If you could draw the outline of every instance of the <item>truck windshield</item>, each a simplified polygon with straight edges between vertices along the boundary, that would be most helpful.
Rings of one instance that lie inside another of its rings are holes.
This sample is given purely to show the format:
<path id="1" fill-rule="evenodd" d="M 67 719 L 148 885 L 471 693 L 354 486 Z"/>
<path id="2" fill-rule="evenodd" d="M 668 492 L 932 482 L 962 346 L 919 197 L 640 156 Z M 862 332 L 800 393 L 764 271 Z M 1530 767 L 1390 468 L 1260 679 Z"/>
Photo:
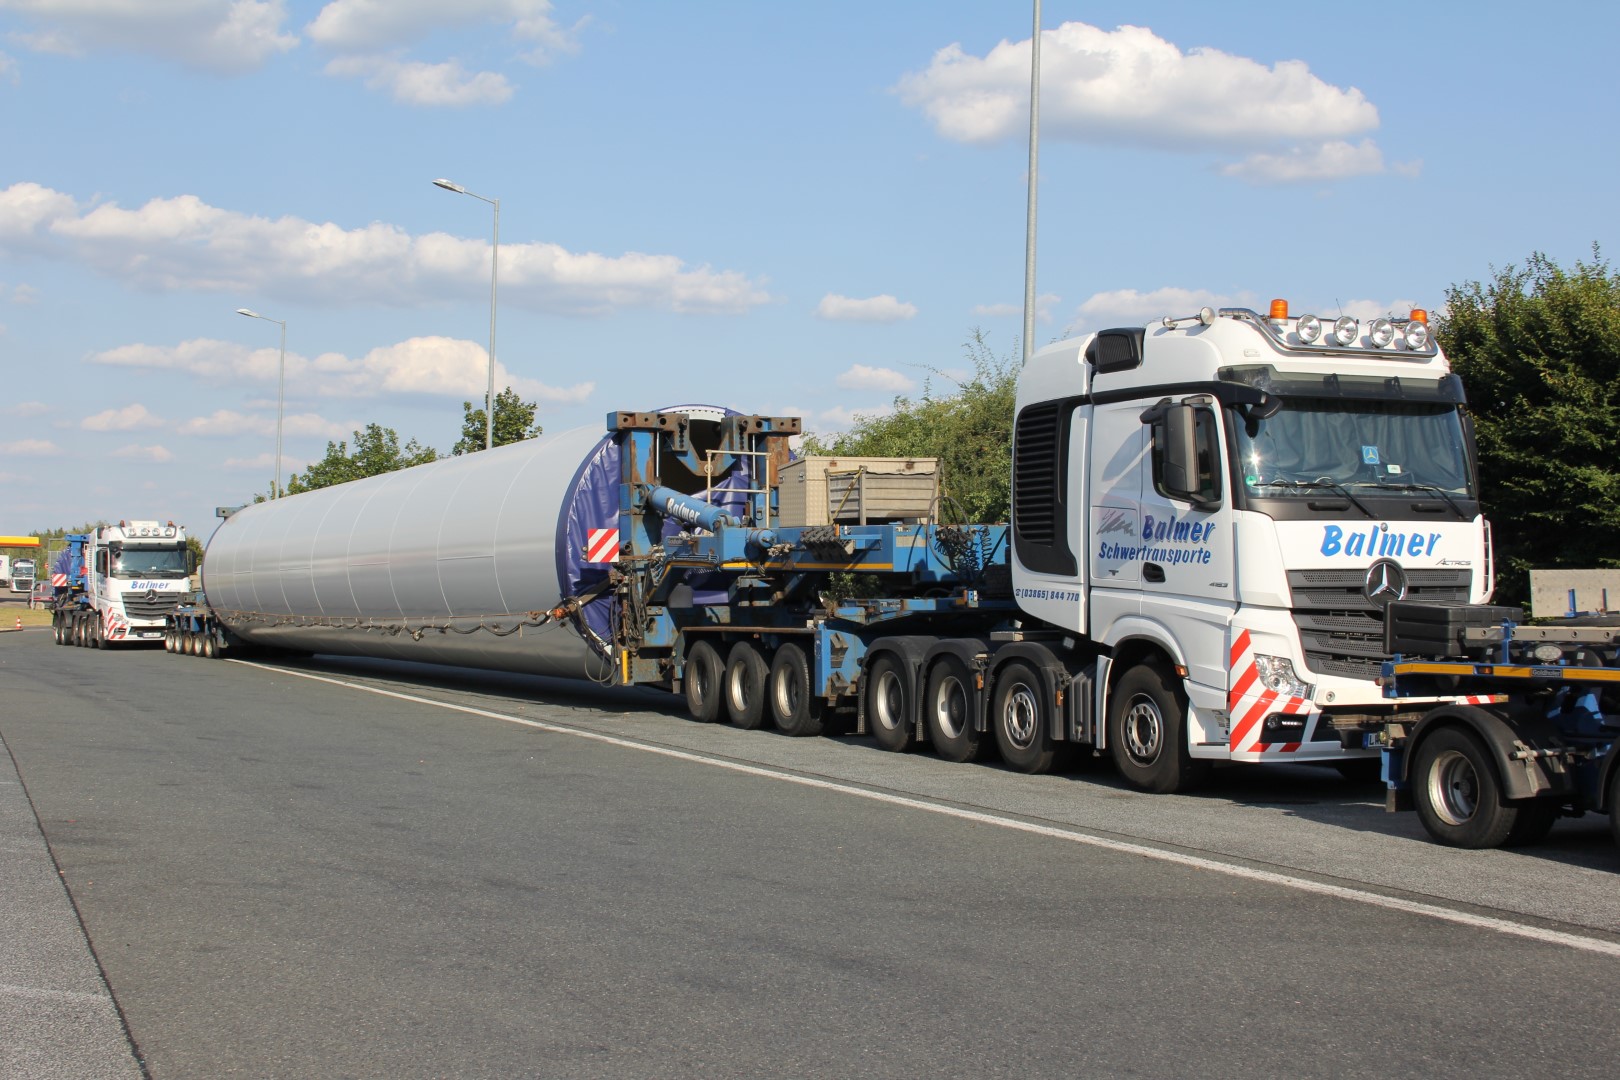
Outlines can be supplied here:
<path id="1" fill-rule="evenodd" d="M 112 569 L 112 576 L 122 578 L 178 578 L 187 576 L 187 553 L 185 548 L 147 548 L 125 547 L 117 553 Z"/>
<path id="2" fill-rule="evenodd" d="M 1284 397 L 1281 409 L 1269 418 L 1239 417 L 1233 426 L 1240 476 L 1251 494 L 1262 497 L 1320 497 L 1322 488 L 1338 486 L 1367 493 L 1424 498 L 1439 493 L 1456 497 L 1474 497 L 1466 440 L 1458 408 L 1450 403 Z"/>

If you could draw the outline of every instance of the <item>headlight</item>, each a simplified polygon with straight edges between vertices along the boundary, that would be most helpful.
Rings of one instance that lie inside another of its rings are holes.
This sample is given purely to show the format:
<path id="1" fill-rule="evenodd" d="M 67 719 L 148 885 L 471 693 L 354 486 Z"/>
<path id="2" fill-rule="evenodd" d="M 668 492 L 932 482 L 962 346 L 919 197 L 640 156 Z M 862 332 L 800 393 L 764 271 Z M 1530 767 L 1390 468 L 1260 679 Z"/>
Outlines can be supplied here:
<path id="1" fill-rule="evenodd" d="M 1405 342 L 1408 348 L 1415 351 L 1422 350 L 1426 347 L 1429 341 L 1429 328 L 1423 323 L 1414 321 L 1407 324 L 1405 331 Z"/>
<path id="2" fill-rule="evenodd" d="M 1355 318 L 1348 316 L 1342 316 L 1334 322 L 1333 333 L 1335 341 L 1342 346 L 1350 346 L 1356 339 L 1359 328 L 1358 322 Z"/>
<path id="3" fill-rule="evenodd" d="M 1268 689 L 1280 695 L 1308 699 L 1312 696 L 1314 688 L 1311 684 L 1304 683 L 1297 675 L 1289 658 L 1255 653 L 1254 662 L 1261 683 Z"/>
<path id="4" fill-rule="evenodd" d="M 1301 343 L 1308 345 L 1313 344 L 1319 340 L 1322 332 L 1322 325 L 1320 319 L 1313 315 L 1301 315 L 1298 321 L 1296 331 Z"/>
<path id="5" fill-rule="evenodd" d="M 1393 342 L 1395 335 L 1395 328 L 1392 322 L 1386 318 L 1380 318 L 1373 321 L 1369 326 L 1369 337 L 1373 345 L 1377 348 L 1386 348 Z"/>

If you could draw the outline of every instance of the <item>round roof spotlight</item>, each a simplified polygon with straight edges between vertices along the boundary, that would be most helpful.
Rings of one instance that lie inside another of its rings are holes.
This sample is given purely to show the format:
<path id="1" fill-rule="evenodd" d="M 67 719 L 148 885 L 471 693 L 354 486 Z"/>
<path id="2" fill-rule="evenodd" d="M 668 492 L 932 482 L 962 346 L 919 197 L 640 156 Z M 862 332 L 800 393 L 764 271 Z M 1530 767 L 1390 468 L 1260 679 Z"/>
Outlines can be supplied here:
<path id="1" fill-rule="evenodd" d="M 1310 314 L 1304 314 L 1299 317 L 1296 330 L 1299 339 L 1303 344 L 1310 345 L 1314 344 L 1320 339 L 1322 332 L 1322 324 L 1319 318 Z"/>
<path id="2" fill-rule="evenodd" d="M 1341 316 L 1333 323 L 1333 337 L 1336 343 L 1341 346 L 1349 346 L 1355 342 L 1359 329 L 1358 321 L 1354 318 L 1349 316 Z"/>
<path id="3" fill-rule="evenodd" d="M 1423 323 L 1414 321 L 1407 324 L 1405 331 L 1405 341 L 1407 348 L 1416 351 L 1425 349 L 1428 345 L 1430 339 L 1428 326 Z"/>
<path id="4" fill-rule="evenodd" d="M 1376 348 L 1387 348 L 1393 343 L 1396 333 L 1394 325 L 1388 318 L 1379 318 L 1370 323 L 1368 328 L 1369 338 Z"/>

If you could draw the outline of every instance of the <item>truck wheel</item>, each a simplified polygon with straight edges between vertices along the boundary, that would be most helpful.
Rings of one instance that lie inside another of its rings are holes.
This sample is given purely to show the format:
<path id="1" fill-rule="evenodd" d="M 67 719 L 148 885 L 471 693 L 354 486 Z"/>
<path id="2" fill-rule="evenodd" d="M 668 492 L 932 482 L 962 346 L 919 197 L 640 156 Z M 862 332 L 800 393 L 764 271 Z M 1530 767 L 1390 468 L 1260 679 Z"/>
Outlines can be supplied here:
<path id="1" fill-rule="evenodd" d="M 213 659 L 217 657 L 218 652 L 216 638 L 212 631 L 204 631 L 201 644 L 202 655 L 204 658 Z"/>
<path id="2" fill-rule="evenodd" d="M 1530 799 L 1516 803 L 1517 817 L 1507 837 L 1503 842 L 1503 847 L 1515 847 L 1532 845 L 1544 839 L 1551 830 L 1559 816 L 1559 805 L 1547 799 Z"/>
<path id="3" fill-rule="evenodd" d="M 1473 734 L 1453 726 L 1434 731 L 1419 747 L 1414 760 L 1412 783 L 1414 806 L 1425 829 L 1438 843 L 1463 848 L 1494 848 L 1503 845 L 1518 822 L 1522 807 L 1504 801 L 1496 764 L 1485 746 Z"/>
<path id="4" fill-rule="evenodd" d="M 924 697 L 924 724 L 929 740 L 941 758 L 958 763 L 971 761 L 981 756 L 983 748 L 981 734 L 976 728 L 974 676 L 963 661 L 956 656 L 946 655 L 938 658 L 930 669 Z"/>
<path id="5" fill-rule="evenodd" d="M 892 654 L 885 653 L 872 662 L 865 671 L 867 727 L 880 748 L 897 752 L 909 752 L 916 742 L 911 689 L 904 662 Z"/>
<path id="6" fill-rule="evenodd" d="M 694 720 L 706 723 L 715 722 L 719 718 L 722 705 L 722 687 L 724 667 L 718 651 L 712 643 L 706 640 L 698 640 L 689 648 L 682 680 L 689 713 Z"/>
<path id="7" fill-rule="evenodd" d="M 53 613 L 52 628 L 53 642 L 58 645 L 65 645 L 64 636 L 64 627 L 61 612 Z"/>
<path id="8" fill-rule="evenodd" d="M 1037 673 L 1021 661 L 1008 664 L 997 676 L 993 711 L 996 742 L 1004 763 L 1017 771 L 1034 774 L 1049 772 L 1056 757 L 1056 748 L 1051 736 L 1051 717 L 1042 683 Z"/>
<path id="9" fill-rule="evenodd" d="M 1620 847 L 1620 768 L 1616 768 L 1611 773 L 1607 783 L 1607 798 L 1606 803 L 1608 810 L 1611 835 L 1616 845 Z"/>
<path id="10" fill-rule="evenodd" d="M 809 660 L 804 649 L 795 643 L 781 645 L 771 662 L 767 682 L 767 697 L 773 722 L 782 733 L 791 736 L 812 736 L 821 734 L 823 727 L 823 702 L 813 693 Z"/>
<path id="11" fill-rule="evenodd" d="M 96 649 L 100 649 L 104 648 L 103 627 L 102 621 L 98 618 L 90 620 L 89 631 L 89 639 L 90 647 Z"/>
<path id="12" fill-rule="evenodd" d="M 1108 739 L 1112 758 L 1125 781 L 1140 790 L 1163 794 L 1183 792 L 1193 789 L 1207 777 L 1208 765 L 1191 759 L 1186 736 L 1186 702 L 1172 674 L 1157 663 L 1137 664 L 1122 675 L 1110 693 L 1108 715 Z"/>
<path id="13" fill-rule="evenodd" d="M 725 673 L 725 699 L 728 717 L 733 725 L 746 730 L 759 729 L 765 723 L 765 687 L 768 671 L 768 666 L 758 647 L 750 642 L 744 641 L 735 643 L 729 652 Z"/>

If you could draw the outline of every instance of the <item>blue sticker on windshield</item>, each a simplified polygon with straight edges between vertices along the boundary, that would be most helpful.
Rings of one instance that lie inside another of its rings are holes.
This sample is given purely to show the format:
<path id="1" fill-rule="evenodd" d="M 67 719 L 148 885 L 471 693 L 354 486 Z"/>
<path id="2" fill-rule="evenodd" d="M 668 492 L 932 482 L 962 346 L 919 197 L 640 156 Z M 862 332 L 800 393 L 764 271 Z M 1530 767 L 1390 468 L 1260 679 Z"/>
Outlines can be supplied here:
<path id="1" fill-rule="evenodd" d="M 1380 457 L 1379 448 L 1375 446 L 1363 445 L 1361 451 L 1363 464 L 1375 466 L 1380 464 Z"/>

